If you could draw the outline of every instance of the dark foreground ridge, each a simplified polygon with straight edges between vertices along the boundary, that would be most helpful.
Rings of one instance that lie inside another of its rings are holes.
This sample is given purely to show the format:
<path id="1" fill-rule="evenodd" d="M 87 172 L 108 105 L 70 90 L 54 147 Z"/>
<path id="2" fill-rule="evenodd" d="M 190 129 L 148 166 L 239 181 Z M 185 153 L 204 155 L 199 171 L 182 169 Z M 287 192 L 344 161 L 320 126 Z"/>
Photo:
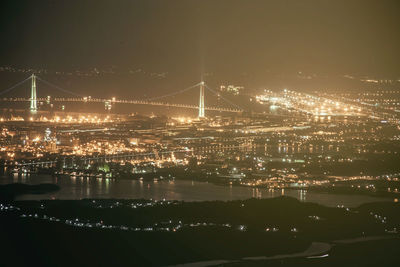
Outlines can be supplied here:
<path id="1" fill-rule="evenodd" d="M 397 266 L 400 253 L 400 242 L 397 231 L 400 225 L 400 205 L 396 203 L 370 203 L 351 209 L 344 207 L 331 208 L 312 203 L 303 203 L 293 198 L 281 197 L 272 199 L 253 199 L 224 202 L 220 201 L 200 202 L 156 201 L 144 200 L 93 200 L 67 201 L 60 200 L 3 202 L 0 207 L 0 217 L 2 242 L 0 266 L 163 266 L 183 264 L 190 266 L 276 266 L 299 266 L 322 265 L 335 266 L 339 265 L 352 266 L 374 265 L 379 266 Z"/>
<path id="2" fill-rule="evenodd" d="M 57 185 L 53 184 L 43 184 L 31 185 L 19 183 L 12 183 L 14 184 L 0 185 L 0 200 L 11 200 L 15 199 L 15 197 L 19 195 L 30 194 L 44 194 L 54 192 L 59 190 L 61 188 Z"/>

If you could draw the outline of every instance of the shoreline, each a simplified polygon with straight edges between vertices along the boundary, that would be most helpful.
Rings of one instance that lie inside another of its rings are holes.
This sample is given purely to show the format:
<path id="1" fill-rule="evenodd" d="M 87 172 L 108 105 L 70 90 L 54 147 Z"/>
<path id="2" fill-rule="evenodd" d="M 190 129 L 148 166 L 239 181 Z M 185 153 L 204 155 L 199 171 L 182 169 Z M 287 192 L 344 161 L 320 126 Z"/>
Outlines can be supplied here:
<path id="1" fill-rule="evenodd" d="M 39 200 L 54 199 L 65 200 L 98 199 L 140 199 L 140 198 L 161 200 L 163 199 L 194 202 L 219 200 L 226 201 L 239 199 L 262 198 L 271 198 L 281 196 L 291 196 L 305 202 L 319 203 L 323 205 L 334 207 L 338 206 L 355 207 L 363 203 L 380 202 L 396 202 L 395 198 L 365 194 L 351 194 L 294 188 L 278 189 L 273 190 L 236 185 L 229 185 L 196 179 L 164 179 L 155 181 L 152 179 L 109 179 L 77 178 L 63 177 L 55 179 L 48 175 L 42 178 L 40 175 L 33 179 L 29 179 L 23 182 L 30 184 L 47 183 L 52 183 L 60 186 L 60 191 L 41 195 L 23 195 L 16 198 L 17 201 L 30 200 Z M 11 179 L 7 182 L 14 182 Z M 202 189 L 199 192 L 196 188 Z M 208 192 L 213 192 L 210 196 Z"/>
<path id="2" fill-rule="evenodd" d="M 187 181 L 204 183 L 208 183 L 212 184 L 216 186 L 227 187 L 239 187 L 251 189 L 259 189 L 267 191 L 273 191 L 286 190 L 299 191 L 303 190 L 307 192 L 311 192 L 315 193 L 335 195 L 345 195 L 364 196 L 371 197 L 379 199 L 393 199 L 400 198 L 400 194 L 398 193 L 382 191 L 375 192 L 363 191 L 356 190 L 348 188 L 344 188 L 308 187 L 298 188 L 292 187 L 270 188 L 262 186 L 251 186 L 243 185 L 236 183 L 230 183 L 222 181 L 216 181 L 212 179 L 206 178 L 205 179 L 193 177 L 189 178 L 184 178 L 176 177 L 172 178 L 168 177 L 154 178 L 145 178 L 141 177 L 135 178 L 130 177 L 106 178 L 102 178 L 91 176 L 75 176 L 67 174 L 62 175 L 40 174 L 34 174 L 30 177 L 46 176 L 54 178 L 61 179 L 64 177 L 68 177 L 68 179 L 76 178 L 83 179 L 113 181 L 132 181 L 155 182 Z"/>

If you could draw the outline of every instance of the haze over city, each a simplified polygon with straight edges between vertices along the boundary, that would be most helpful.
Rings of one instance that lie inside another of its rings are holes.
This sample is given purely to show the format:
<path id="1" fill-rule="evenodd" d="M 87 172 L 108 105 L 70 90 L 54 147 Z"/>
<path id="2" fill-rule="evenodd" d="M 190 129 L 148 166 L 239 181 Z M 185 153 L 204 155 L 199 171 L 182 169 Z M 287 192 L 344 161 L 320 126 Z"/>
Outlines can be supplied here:
<path id="1" fill-rule="evenodd" d="M 200 80 L 202 76 L 214 86 L 218 86 L 221 82 L 237 83 L 253 89 L 268 87 L 294 87 L 304 89 L 334 88 L 340 86 L 362 90 L 364 85 L 342 77 L 346 75 L 354 76 L 358 81 L 364 77 L 375 79 L 398 79 L 400 35 L 398 28 L 399 22 L 397 1 L 387 1 L 383 4 L 377 1 L 318 1 L 203 1 L 199 2 L 187 1 L 121 1 L 117 4 L 109 1 L 82 1 L 78 6 L 73 2 L 42 1 L 35 3 L 29 1 L 16 3 L 8 1 L 3 4 L 0 28 L 3 35 L 0 52 L 0 66 L 15 68 L 19 72 L 31 69 L 48 71 L 52 76 L 57 72 L 62 73 L 51 78 L 73 91 L 84 91 L 89 95 L 97 92 L 107 94 L 111 89 L 120 96 L 139 96 L 168 92 L 176 88 L 183 88 Z M 19 78 L 10 79 L 11 72 L 3 69 L 1 85 L 6 87 Z M 66 73 L 73 73 L 72 77 Z"/>

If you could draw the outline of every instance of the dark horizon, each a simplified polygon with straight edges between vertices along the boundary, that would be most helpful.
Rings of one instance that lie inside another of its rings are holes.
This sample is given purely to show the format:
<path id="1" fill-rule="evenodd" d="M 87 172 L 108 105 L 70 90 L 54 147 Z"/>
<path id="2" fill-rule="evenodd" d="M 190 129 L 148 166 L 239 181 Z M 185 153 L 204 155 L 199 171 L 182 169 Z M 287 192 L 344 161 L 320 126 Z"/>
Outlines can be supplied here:
<path id="1" fill-rule="evenodd" d="M 142 96 L 174 91 L 196 83 L 203 77 L 214 87 L 223 84 L 243 85 L 248 89 L 295 87 L 302 89 L 310 89 L 342 87 L 362 90 L 370 85 L 363 83 L 360 79 L 390 79 L 398 83 L 400 76 L 400 43 L 399 18 L 400 5 L 398 1 L 310 1 L 116 1 L 82 1 L 78 3 L 53 1 L 9 1 L 3 3 L 0 27 L 2 34 L 0 46 L 0 73 L 2 90 L 17 82 L 33 69 L 40 74 L 44 69 L 51 80 L 74 91 L 84 91 L 88 94 L 104 94 L 111 90 L 122 96 Z"/>

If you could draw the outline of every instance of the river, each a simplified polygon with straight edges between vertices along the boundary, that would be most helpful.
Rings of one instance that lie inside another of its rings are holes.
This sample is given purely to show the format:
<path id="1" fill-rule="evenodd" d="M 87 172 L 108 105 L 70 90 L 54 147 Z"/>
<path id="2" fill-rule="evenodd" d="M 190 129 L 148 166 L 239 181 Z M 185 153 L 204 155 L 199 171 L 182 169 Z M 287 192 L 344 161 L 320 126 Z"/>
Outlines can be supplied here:
<path id="1" fill-rule="evenodd" d="M 328 206 L 332 206 L 343 205 L 347 207 L 355 207 L 364 203 L 380 201 L 394 201 L 390 198 L 379 198 L 362 195 L 348 195 L 324 193 L 301 190 L 284 189 L 274 190 L 236 186 L 222 186 L 204 182 L 183 180 L 167 181 L 166 180 L 158 181 L 119 180 L 73 177 L 53 177 L 49 175 L 36 175 L 18 176 L 17 175 L 10 177 L 0 177 L 0 184 L 19 183 L 33 184 L 48 183 L 57 184 L 61 188 L 58 192 L 39 195 L 21 195 L 16 200 L 64 199 L 75 200 L 86 198 L 104 198 L 137 199 L 139 198 L 161 200 L 160 199 L 189 201 L 232 200 L 254 198 L 270 198 L 284 195 L 297 198 L 302 201 L 312 202 Z"/>

